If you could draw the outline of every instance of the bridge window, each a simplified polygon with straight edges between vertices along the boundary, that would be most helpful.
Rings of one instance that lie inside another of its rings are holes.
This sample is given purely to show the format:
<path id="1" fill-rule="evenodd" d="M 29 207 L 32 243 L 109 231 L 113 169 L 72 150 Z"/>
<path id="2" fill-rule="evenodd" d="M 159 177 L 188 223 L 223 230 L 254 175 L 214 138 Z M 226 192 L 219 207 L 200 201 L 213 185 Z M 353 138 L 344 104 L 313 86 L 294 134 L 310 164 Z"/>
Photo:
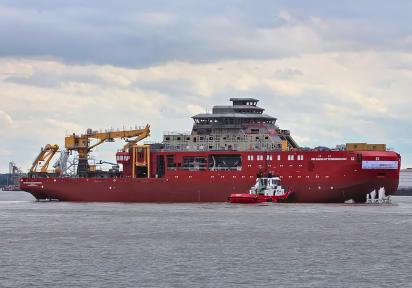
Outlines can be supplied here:
<path id="1" fill-rule="evenodd" d="M 251 129 L 251 133 L 254 134 L 259 134 L 259 129 Z"/>
<path id="2" fill-rule="evenodd" d="M 207 164 L 206 157 L 202 157 L 186 156 L 188 157 L 183 157 L 183 164 L 182 168 L 185 170 L 205 170 Z"/>
<path id="3" fill-rule="evenodd" d="M 209 166 L 210 170 L 241 170 L 242 166 L 241 155 L 235 154 L 231 155 L 210 155 L 209 158 Z"/>
<path id="4" fill-rule="evenodd" d="M 176 164 L 174 160 L 175 159 L 174 155 L 167 155 L 167 166 L 169 169 L 173 169 L 176 168 Z"/>

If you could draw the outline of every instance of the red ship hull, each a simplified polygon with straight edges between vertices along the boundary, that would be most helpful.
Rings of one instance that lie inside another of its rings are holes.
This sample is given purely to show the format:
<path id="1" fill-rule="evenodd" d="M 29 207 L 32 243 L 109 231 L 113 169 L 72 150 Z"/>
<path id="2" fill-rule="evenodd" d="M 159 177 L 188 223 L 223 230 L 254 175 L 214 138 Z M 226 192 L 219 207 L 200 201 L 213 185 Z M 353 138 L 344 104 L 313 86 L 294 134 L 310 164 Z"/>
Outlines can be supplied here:
<path id="1" fill-rule="evenodd" d="M 343 202 L 350 199 L 361 201 L 366 199 L 366 195 L 376 188 L 384 187 L 388 196 L 396 192 L 399 181 L 400 155 L 394 152 L 383 152 L 373 151 L 369 152 L 327 151 L 318 151 L 270 152 L 270 160 L 255 161 L 262 158 L 255 157 L 249 161 L 247 156 L 263 154 L 263 152 L 232 152 L 242 156 L 242 169 L 226 171 L 213 171 L 209 170 L 199 171 L 168 169 L 162 177 L 155 177 L 156 162 L 152 163 L 151 178 L 132 178 L 128 177 L 106 178 L 21 178 L 21 189 L 30 193 L 37 199 L 55 199 L 63 201 L 102 202 L 226 202 L 231 193 L 248 193 L 250 188 L 255 182 L 256 174 L 261 171 L 266 171 L 280 176 L 283 186 L 294 192 L 287 200 L 288 202 L 311 203 L 332 203 Z M 380 163 L 385 161 L 397 164 L 391 167 L 378 167 Z M 171 154 L 164 152 L 153 152 L 152 159 L 159 155 Z M 193 152 L 175 152 L 182 156 L 186 153 L 193 156 Z M 295 155 L 292 160 L 288 160 L 288 155 Z M 195 154 L 202 155 L 202 151 Z"/>
<path id="2" fill-rule="evenodd" d="M 230 195 L 228 200 L 229 200 L 230 203 L 245 204 L 253 204 L 257 203 L 270 202 L 271 197 L 262 195 L 251 194 L 249 193 L 245 193 L 237 194 L 239 193 L 235 193 Z"/>

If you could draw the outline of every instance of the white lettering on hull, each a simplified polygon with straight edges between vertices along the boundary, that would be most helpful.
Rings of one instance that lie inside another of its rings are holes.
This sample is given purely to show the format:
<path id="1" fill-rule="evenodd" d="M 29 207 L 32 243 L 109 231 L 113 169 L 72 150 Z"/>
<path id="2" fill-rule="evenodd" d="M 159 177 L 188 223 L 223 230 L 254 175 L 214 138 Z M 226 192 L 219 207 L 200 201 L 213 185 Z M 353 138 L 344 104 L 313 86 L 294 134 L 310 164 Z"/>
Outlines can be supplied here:
<path id="1" fill-rule="evenodd" d="M 347 160 L 347 158 L 311 158 L 312 161 L 343 161 Z"/>
<path id="2" fill-rule="evenodd" d="M 35 186 L 42 185 L 42 182 L 24 182 L 22 183 L 28 186 Z"/>

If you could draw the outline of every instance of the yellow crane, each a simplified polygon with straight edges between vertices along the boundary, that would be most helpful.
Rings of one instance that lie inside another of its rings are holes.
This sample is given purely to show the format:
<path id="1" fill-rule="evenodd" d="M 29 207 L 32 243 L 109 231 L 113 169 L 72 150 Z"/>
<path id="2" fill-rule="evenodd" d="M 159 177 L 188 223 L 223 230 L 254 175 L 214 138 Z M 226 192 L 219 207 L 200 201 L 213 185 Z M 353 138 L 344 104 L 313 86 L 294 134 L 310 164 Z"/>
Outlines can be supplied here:
<path id="1" fill-rule="evenodd" d="M 89 171 L 88 160 L 88 155 L 91 150 L 97 146 L 105 142 L 112 141 L 115 139 L 119 138 L 128 140 L 128 142 L 123 148 L 123 150 L 130 149 L 131 146 L 151 135 L 150 134 L 150 125 L 147 124 L 144 128 L 140 129 L 109 131 L 101 132 L 88 129 L 85 134 L 79 135 L 73 134 L 65 137 L 65 148 L 70 151 L 74 151 L 78 152 L 79 156 L 78 171 L 79 176 L 87 176 Z M 97 140 L 96 144 L 91 144 L 91 140 Z M 129 140 L 129 139 L 135 137 L 135 139 Z"/>
<path id="2" fill-rule="evenodd" d="M 123 148 L 123 151 L 129 151 L 133 145 L 137 144 L 140 141 L 150 136 L 150 126 L 148 123 L 145 128 L 141 130 L 141 132 L 135 139 L 127 141 Z M 137 131 L 139 130 L 134 130 Z"/>
<path id="3" fill-rule="evenodd" d="M 57 152 L 59 148 L 60 147 L 56 144 L 52 145 L 51 144 L 47 144 L 44 148 L 42 148 L 39 154 L 34 161 L 30 170 L 30 173 L 37 173 L 35 172 L 47 173 L 48 171 L 48 167 L 52 158 Z M 40 171 L 37 171 L 39 167 L 40 167 Z"/>

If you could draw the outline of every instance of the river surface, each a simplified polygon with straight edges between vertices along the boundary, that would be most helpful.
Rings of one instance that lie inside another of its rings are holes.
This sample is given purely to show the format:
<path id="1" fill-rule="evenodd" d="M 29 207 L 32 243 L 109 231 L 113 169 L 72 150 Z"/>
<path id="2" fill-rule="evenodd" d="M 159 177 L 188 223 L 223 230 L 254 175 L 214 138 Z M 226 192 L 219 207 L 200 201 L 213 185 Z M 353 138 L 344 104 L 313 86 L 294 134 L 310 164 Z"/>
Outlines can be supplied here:
<path id="1" fill-rule="evenodd" d="M 31 196 L 23 192 L 0 192 L 0 287 L 241 287 L 412 287 L 412 197 L 393 197 L 393 204 L 384 206 L 340 204 L 287 204 L 237 205 L 225 203 L 215 204 L 139 204 L 44 202 L 35 202 Z"/>

